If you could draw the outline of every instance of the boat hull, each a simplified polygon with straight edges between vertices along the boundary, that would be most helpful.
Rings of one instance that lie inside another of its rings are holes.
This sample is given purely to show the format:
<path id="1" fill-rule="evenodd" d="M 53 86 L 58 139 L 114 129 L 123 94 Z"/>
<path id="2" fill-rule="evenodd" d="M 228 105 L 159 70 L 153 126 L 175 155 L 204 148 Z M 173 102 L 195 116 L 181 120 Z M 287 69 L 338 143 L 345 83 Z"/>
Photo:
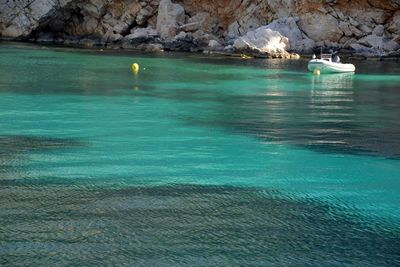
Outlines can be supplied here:
<path id="1" fill-rule="evenodd" d="M 317 69 L 322 73 L 337 73 L 350 72 L 354 72 L 356 67 L 352 64 L 346 64 L 333 62 L 325 60 L 318 59 L 314 59 L 309 61 L 308 66 L 308 70 L 312 72 L 316 69 Z"/>

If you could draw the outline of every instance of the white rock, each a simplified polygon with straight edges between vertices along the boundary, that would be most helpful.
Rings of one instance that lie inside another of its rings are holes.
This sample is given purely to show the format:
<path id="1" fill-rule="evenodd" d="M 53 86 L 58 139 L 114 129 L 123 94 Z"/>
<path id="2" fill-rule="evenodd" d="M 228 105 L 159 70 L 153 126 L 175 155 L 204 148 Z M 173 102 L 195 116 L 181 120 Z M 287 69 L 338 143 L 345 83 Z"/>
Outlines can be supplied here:
<path id="1" fill-rule="evenodd" d="M 254 50 L 260 52 L 271 54 L 278 53 L 282 53 L 286 52 L 285 48 L 287 48 L 289 44 L 289 40 L 281 34 L 279 32 L 271 30 L 267 26 L 263 26 L 253 31 L 248 32 L 245 36 L 239 38 L 234 42 L 233 46 L 237 51 Z"/>
<path id="2" fill-rule="evenodd" d="M 309 38 L 302 32 L 300 30 L 297 24 L 298 18 L 289 17 L 282 19 L 276 20 L 266 26 L 266 28 L 276 31 L 280 32 L 281 34 L 289 39 L 289 45 L 286 50 L 290 49 L 296 51 L 306 52 L 310 52 L 315 46 L 315 42 Z"/>
<path id="3" fill-rule="evenodd" d="M 170 38 L 175 36 L 177 32 L 177 28 L 184 23 L 185 16 L 183 7 L 181 5 L 172 3 L 171 0 L 161 0 L 159 4 L 158 14 L 157 19 L 157 30 L 159 34 L 162 38 Z"/>

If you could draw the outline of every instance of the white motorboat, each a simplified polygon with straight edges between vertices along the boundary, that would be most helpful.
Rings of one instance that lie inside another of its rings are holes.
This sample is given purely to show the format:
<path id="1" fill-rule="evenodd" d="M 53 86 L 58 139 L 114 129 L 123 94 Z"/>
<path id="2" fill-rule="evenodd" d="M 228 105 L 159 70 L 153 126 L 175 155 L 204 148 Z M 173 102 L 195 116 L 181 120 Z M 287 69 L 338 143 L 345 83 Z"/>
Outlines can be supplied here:
<path id="1" fill-rule="evenodd" d="M 340 62 L 340 58 L 336 55 L 332 60 L 332 54 L 322 54 L 321 52 L 321 57 L 322 58 L 318 59 L 313 54 L 313 59 L 309 61 L 308 66 L 308 70 L 315 73 L 315 72 L 322 73 L 334 73 L 353 72 L 355 71 L 355 67 L 354 65 L 349 63 L 345 64 Z"/>

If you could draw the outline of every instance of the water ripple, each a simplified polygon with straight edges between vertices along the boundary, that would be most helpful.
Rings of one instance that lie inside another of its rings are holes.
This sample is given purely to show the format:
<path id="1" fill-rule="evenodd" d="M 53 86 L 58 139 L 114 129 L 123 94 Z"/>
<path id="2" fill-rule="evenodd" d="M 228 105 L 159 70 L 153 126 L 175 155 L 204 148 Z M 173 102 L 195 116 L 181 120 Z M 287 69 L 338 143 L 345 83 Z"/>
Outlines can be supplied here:
<path id="1" fill-rule="evenodd" d="M 352 265 L 373 266 L 393 266 L 399 263 L 400 257 L 397 249 L 400 245 L 399 229 L 377 227 L 366 222 L 361 222 L 351 215 L 346 215 L 339 208 L 308 200 L 304 201 L 282 196 L 274 191 L 211 186 L 175 186 L 112 188 L 93 187 L 85 185 L 65 186 L 48 186 L 19 186 L 18 189 L 1 186 L 0 217 L 0 233 L 3 244 L 0 249 L 2 263 L 17 265 L 51 263 L 56 261 L 65 264 L 83 265 L 87 264 L 128 265 L 251 265 L 312 265 L 316 264 L 329 265 L 333 262 Z"/>

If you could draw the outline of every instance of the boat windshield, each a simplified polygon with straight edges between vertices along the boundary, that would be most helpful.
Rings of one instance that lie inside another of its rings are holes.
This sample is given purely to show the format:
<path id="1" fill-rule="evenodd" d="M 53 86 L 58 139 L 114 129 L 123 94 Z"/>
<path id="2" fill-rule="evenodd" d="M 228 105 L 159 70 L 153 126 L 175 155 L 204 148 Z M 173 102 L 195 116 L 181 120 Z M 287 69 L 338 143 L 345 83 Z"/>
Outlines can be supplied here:
<path id="1" fill-rule="evenodd" d="M 321 59 L 324 60 L 331 61 L 332 54 L 321 54 Z"/>

